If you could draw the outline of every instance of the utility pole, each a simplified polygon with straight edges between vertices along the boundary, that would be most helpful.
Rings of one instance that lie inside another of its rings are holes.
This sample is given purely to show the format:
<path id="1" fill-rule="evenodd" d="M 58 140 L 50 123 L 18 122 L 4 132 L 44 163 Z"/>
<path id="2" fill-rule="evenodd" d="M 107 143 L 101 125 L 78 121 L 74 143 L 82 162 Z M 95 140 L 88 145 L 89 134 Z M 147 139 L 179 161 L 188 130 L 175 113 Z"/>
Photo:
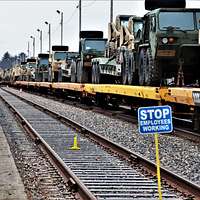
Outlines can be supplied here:
<path id="1" fill-rule="evenodd" d="M 49 33 L 49 63 L 51 63 L 51 24 L 46 21 L 45 20 L 45 24 L 49 26 L 48 35 Z M 52 66 L 50 64 L 49 66 L 49 70 L 48 68 L 49 73 L 48 77 L 48 81 L 52 82 L 53 78 L 52 70 Z"/>
<path id="2" fill-rule="evenodd" d="M 61 47 L 63 44 L 63 12 L 61 12 Z"/>
<path id="3" fill-rule="evenodd" d="M 110 0 L 110 23 L 114 22 L 113 21 L 113 0 Z"/>
<path id="4" fill-rule="evenodd" d="M 42 30 L 38 29 L 37 30 L 40 34 L 40 53 L 42 53 Z"/>
<path id="5" fill-rule="evenodd" d="M 61 15 L 61 23 L 60 21 L 61 27 L 61 46 L 63 46 L 63 12 L 62 12 L 59 10 L 57 10 L 57 13 Z"/>
<path id="6" fill-rule="evenodd" d="M 80 37 L 81 27 L 82 23 L 81 18 L 82 20 L 82 13 L 80 12 L 82 12 L 81 8 L 82 10 L 82 5 L 80 4 L 82 4 L 81 0 L 79 0 L 79 39 Z"/>
<path id="7" fill-rule="evenodd" d="M 33 58 L 35 58 L 35 37 L 31 36 L 29 37 L 33 39 Z"/>
<path id="8" fill-rule="evenodd" d="M 28 40 L 28 50 L 27 48 L 28 57 L 29 59 L 30 49 L 30 45 Z"/>
<path id="9" fill-rule="evenodd" d="M 49 57 L 51 53 L 51 24 L 46 21 L 45 20 L 45 24 L 49 26 L 48 35 L 49 33 Z"/>

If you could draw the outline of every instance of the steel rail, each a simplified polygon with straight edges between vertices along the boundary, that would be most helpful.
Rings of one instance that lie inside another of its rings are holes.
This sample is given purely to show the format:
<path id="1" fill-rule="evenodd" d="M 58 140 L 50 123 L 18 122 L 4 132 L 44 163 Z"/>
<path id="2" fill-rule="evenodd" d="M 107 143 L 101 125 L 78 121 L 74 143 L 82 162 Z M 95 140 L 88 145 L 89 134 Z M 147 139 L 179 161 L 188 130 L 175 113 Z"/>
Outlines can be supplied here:
<path id="1" fill-rule="evenodd" d="M 133 152 L 126 148 L 116 143 L 109 140 L 103 136 L 100 135 L 91 130 L 84 126 L 56 112 L 42 106 L 29 100 L 22 98 L 24 97 L 18 96 L 18 95 L 6 90 L 3 90 L 13 95 L 44 112 L 48 113 L 49 114 L 53 117 L 74 128 L 79 131 L 87 137 L 93 140 L 106 148 L 107 148 L 117 154 L 118 154 L 127 160 L 131 162 L 136 162 L 136 160 L 138 164 L 140 164 L 146 168 L 150 173 L 156 175 L 156 164 L 148 159 L 134 152 Z M 182 192 L 193 195 L 196 199 L 200 199 L 200 186 L 178 175 L 163 167 L 161 167 L 161 177 L 166 180 L 170 185 Z"/>
<path id="2" fill-rule="evenodd" d="M 2 100 L 8 107 L 16 117 L 22 126 L 25 130 L 31 137 L 40 149 L 47 154 L 50 159 L 51 163 L 55 166 L 70 187 L 75 191 L 76 195 L 77 198 L 83 200 L 97 200 L 96 198 L 88 189 L 82 182 L 71 170 L 63 161 L 58 155 L 33 128 L 27 120 L 10 104 L 1 96 L 0 97 Z"/>

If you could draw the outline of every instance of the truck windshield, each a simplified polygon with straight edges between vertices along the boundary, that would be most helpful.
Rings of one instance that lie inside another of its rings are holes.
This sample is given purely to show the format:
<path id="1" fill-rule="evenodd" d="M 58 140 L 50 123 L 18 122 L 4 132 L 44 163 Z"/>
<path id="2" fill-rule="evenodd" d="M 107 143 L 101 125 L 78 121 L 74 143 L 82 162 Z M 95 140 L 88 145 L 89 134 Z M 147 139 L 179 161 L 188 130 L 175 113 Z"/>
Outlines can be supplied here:
<path id="1" fill-rule="evenodd" d="M 200 29 L 200 12 L 196 12 L 196 16 L 197 24 L 197 28 Z"/>
<path id="2" fill-rule="evenodd" d="M 102 40 L 104 41 L 100 40 L 86 40 L 85 43 L 85 50 L 89 52 L 90 51 L 104 51 L 105 49 L 106 41 Z"/>
<path id="3" fill-rule="evenodd" d="M 68 52 L 67 55 L 67 59 L 73 59 L 77 57 L 78 57 L 79 54 L 74 52 Z"/>
<path id="4" fill-rule="evenodd" d="M 135 21 L 137 22 L 134 22 L 133 31 L 135 36 L 137 34 L 139 30 L 142 31 L 143 27 L 143 22 L 139 21 Z"/>
<path id="5" fill-rule="evenodd" d="M 28 67 L 32 67 L 32 68 L 36 67 L 36 63 L 28 63 Z"/>
<path id="6" fill-rule="evenodd" d="M 48 59 L 42 59 L 42 57 L 39 61 L 39 65 L 48 65 Z"/>
<path id="7" fill-rule="evenodd" d="M 161 30 L 167 30 L 169 28 L 173 28 L 175 30 L 194 30 L 194 21 L 193 12 L 160 12 L 159 17 L 159 26 Z"/>
<path id="8" fill-rule="evenodd" d="M 57 60 L 65 60 L 66 58 L 66 52 L 55 52 L 54 55 L 54 59 Z"/>
<path id="9" fill-rule="evenodd" d="M 121 20 L 121 25 L 127 27 L 128 25 L 128 20 Z"/>

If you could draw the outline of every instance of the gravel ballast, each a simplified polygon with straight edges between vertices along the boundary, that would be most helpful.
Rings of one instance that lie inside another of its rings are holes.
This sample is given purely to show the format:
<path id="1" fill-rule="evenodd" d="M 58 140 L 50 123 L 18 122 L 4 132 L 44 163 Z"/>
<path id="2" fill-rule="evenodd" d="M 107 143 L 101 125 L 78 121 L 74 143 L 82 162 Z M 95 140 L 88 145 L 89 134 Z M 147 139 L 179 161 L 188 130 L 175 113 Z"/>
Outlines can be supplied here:
<path id="1" fill-rule="evenodd" d="M 10 146 L 10 148 L 20 175 L 24 185 L 28 200 L 39 200 L 46 199 L 53 200 L 57 199 L 62 200 L 68 199 L 69 200 L 75 200 L 74 194 L 70 191 L 70 187 L 65 182 L 58 172 L 52 165 L 49 161 L 47 157 L 38 149 L 38 147 L 31 139 L 21 128 L 15 120 L 13 116 L 2 101 L 0 101 L 0 123 L 5 133 Z"/>
<path id="2" fill-rule="evenodd" d="M 137 125 L 136 125 L 96 113 L 91 111 L 81 109 L 71 105 L 69 105 L 45 98 L 10 88 L 4 88 L 27 99 L 46 107 L 63 115 L 79 123 L 116 142 L 128 148 L 133 151 L 142 155 L 155 162 L 155 152 L 154 135 L 140 135 L 137 129 Z M 175 137 L 172 135 L 166 134 L 168 135 L 159 135 L 159 142 L 160 156 L 161 166 L 165 167 L 170 170 L 174 172 L 199 185 L 200 185 L 200 144 L 192 142 L 186 139 Z"/>

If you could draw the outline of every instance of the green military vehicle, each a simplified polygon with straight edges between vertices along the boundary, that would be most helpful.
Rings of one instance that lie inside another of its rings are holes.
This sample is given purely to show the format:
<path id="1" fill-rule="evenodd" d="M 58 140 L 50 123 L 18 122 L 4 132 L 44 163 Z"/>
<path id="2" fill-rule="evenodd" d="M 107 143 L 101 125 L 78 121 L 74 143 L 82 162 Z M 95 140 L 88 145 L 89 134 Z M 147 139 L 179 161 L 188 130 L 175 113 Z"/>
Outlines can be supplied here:
<path id="1" fill-rule="evenodd" d="M 36 71 L 36 76 L 35 74 L 36 81 L 43 82 L 48 81 L 49 67 L 49 54 L 47 53 L 42 53 L 38 54 L 37 64 Z"/>
<path id="2" fill-rule="evenodd" d="M 103 56 L 104 55 L 105 47 L 107 39 L 103 39 L 103 32 L 101 31 L 81 31 L 80 34 L 79 50 L 79 54 L 78 58 L 74 61 L 72 62 L 71 67 L 71 82 L 78 82 L 80 83 L 91 82 L 92 78 L 92 70 L 91 59 L 99 56 Z"/>
<path id="3" fill-rule="evenodd" d="M 161 0 L 159 2 L 154 0 L 146 0 L 145 5 L 146 9 L 152 10 L 145 15 L 143 19 L 144 25 L 143 31 L 141 34 L 141 40 L 137 50 L 137 64 L 140 85 L 160 85 L 160 84 L 181 86 L 185 85 L 198 86 L 200 78 L 200 47 L 198 39 L 199 37 L 199 29 L 200 9 L 193 9 L 185 8 L 185 0 L 171 0 L 167 1 Z"/>
<path id="4" fill-rule="evenodd" d="M 137 51 L 136 50 L 140 41 L 139 37 L 139 33 L 142 32 L 143 26 L 143 20 L 141 17 L 133 15 L 117 15 L 115 22 L 108 23 L 108 39 L 107 43 L 104 57 L 98 57 L 92 59 L 92 82 L 97 84 L 102 83 L 119 83 L 132 85 L 130 84 L 135 83 L 138 81 L 138 71 L 136 67 L 136 55 Z"/>

